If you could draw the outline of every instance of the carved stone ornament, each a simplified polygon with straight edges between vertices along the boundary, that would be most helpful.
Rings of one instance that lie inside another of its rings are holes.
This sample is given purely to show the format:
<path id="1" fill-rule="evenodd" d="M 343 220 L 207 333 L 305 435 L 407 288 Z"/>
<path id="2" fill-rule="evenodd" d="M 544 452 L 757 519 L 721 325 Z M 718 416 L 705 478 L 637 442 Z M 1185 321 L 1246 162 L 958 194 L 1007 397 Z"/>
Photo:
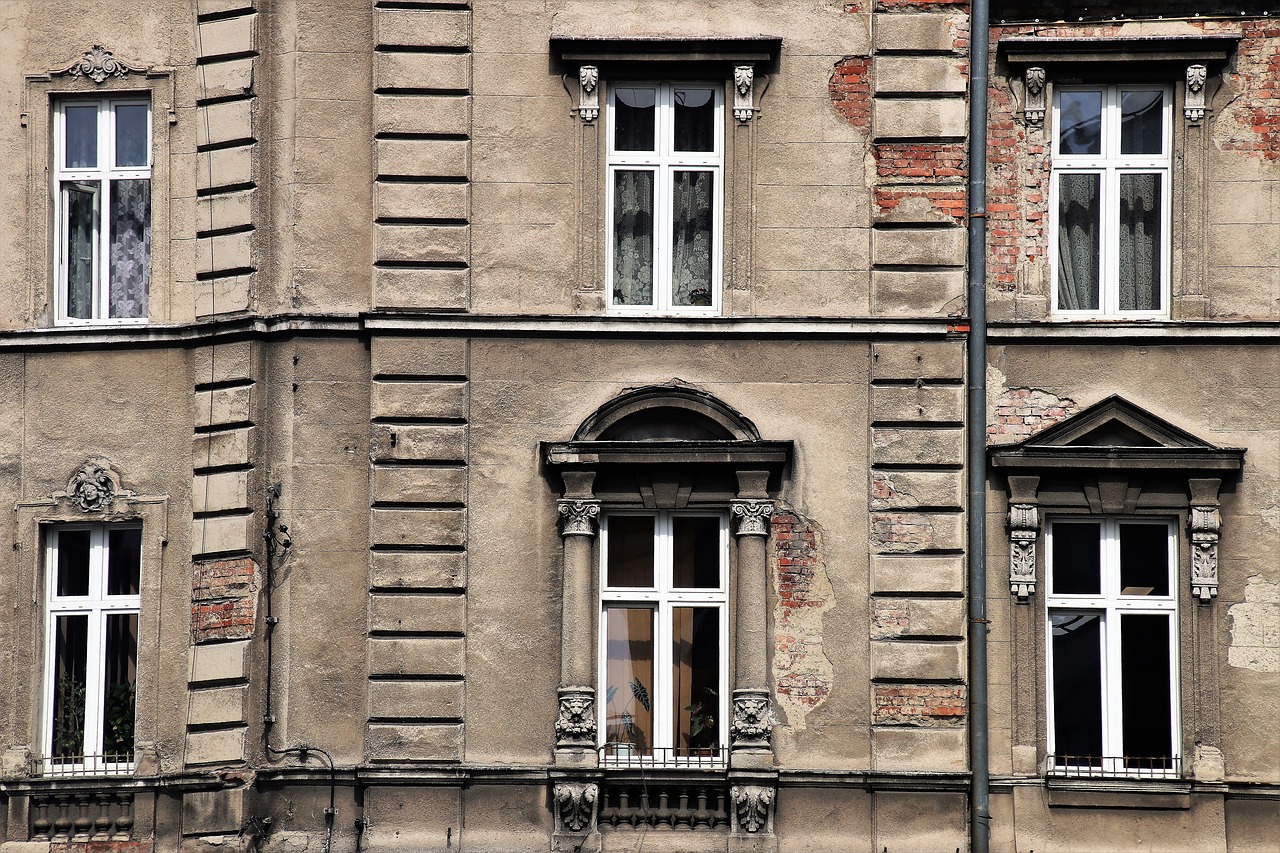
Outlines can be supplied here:
<path id="1" fill-rule="evenodd" d="M 1207 78 L 1207 67 L 1202 64 L 1192 64 L 1186 68 L 1186 88 L 1184 104 L 1184 115 L 1186 120 L 1190 122 L 1196 122 L 1203 119 L 1205 111 L 1205 85 Z"/>
<path id="2" fill-rule="evenodd" d="M 731 514 L 738 522 L 736 536 L 768 536 L 770 529 L 770 520 L 774 507 L 773 501 L 765 500 L 736 500 L 731 503 Z"/>
<path id="3" fill-rule="evenodd" d="M 1036 545 L 1039 534 L 1039 522 L 1038 507 L 1033 504 L 1011 504 L 1009 510 L 1010 568 L 1010 593 L 1023 600 L 1035 594 L 1036 588 Z"/>
<path id="4" fill-rule="evenodd" d="M 557 739 L 556 743 L 557 747 L 584 747 L 591 748 L 595 747 L 596 723 L 594 703 L 594 689 L 587 687 L 562 688 L 559 695 L 559 712 L 555 727 Z"/>
<path id="5" fill-rule="evenodd" d="M 734 815 L 738 830 L 754 834 L 766 829 L 772 801 L 774 797 L 774 789 L 770 787 L 750 785 L 734 785 L 731 789 L 731 796 L 734 806 Z"/>
<path id="6" fill-rule="evenodd" d="M 86 77 L 96 84 L 101 84 L 109 77 L 125 78 L 130 72 L 143 72 L 144 68 L 130 65 L 117 58 L 100 44 L 94 44 L 90 50 L 85 52 L 80 59 L 75 61 L 62 72 L 74 77 Z"/>
<path id="7" fill-rule="evenodd" d="M 1218 546 L 1220 535 L 1221 519 L 1218 507 L 1192 505 L 1189 523 L 1191 542 L 1191 594 L 1204 604 L 1218 595 Z"/>
<path id="8" fill-rule="evenodd" d="M 591 832 L 594 823 L 599 790 L 597 783 L 557 782 L 554 787 L 554 794 L 561 831 L 573 833 Z"/>
<path id="9" fill-rule="evenodd" d="M 753 98 L 754 72 L 753 65 L 734 66 L 734 116 L 740 123 L 748 123 L 754 115 Z"/>
<path id="10" fill-rule="evenodd" d="M 1044 67 L 1032 66 L 1026 68 L 1024 74 L 1025 91 L 1024 118 L 1028 125 L 1039 126 L 1043 124 L 1046 110 L 1046 73 Z"/>
<path id="11" fill-rule="evenodd" d="M 769 747 L 773 724 L 768 693 L 761 691 L 734 691 L 731 730 L 731 743 L 733 749 L 757 749 Z"/>
<path id="12" fill-rule="evenodd" d="M 579 82 L 580 92 L 578 113 L 584 123 L 591 123 L 599 116 L 598 67 L 593 65 L 584 65 L 579 67 Z"/>
<path id="13" fill-rule="evenodd" d="M 561 532 L 562 536 L 575 535 L 595 536 L 595 523 L 600 513 L 600 502 L 592 500 L 562 499 L 558 501 L 558 510 L 562 523 Z"/>
<path id="14" fill-rule="evenodd" d="M 94 461 L 90 460 L 83 464 L 69 479 L 66 492 L 67 497 L 84 512 L 101 512 L 109 508 L 119 491 L 118 478 L 110 470 Z"/>

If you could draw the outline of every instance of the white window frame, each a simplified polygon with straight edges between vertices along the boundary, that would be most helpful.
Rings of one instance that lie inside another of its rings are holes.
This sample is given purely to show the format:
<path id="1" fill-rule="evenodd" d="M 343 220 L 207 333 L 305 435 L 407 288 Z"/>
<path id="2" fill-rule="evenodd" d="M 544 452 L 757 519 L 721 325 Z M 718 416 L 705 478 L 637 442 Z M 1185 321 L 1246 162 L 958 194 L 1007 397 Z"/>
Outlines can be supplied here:
<path id="1" fill-rule="evenodd" d="M 1107 776 L 1151 778 L 1177 778 L 1181 756 L 1181 729 L 1178 627 L 1178 527 L 1175 519 L 1162 517 L 1110 516 L 1079 516 L 1061 515 L 1046 519 L 1046 598 L 1045 621 L 1046 702 L 1049 756 L 1056 755 L 1054 660 L 1051 617 L 1056 613 L 1096 613 L 1102 617 L 1101 650 L 1102 764 L 1100 768 L 1078 765 L 1048 766 L 1049 775 L 1087 776 L 1101 774 Z M 1125 768 L 1123 758 L 1123 706 L 1120 680 L 1121 666 L 1121 614 L 1167 615 L 1169 627 L 1171 768 Z M 1168 596 L 1121 595 L 1119 526 L 1123 523 L 1166 527 L 1168 540 Z M 1101 523 L 1101 594 L 1054 594 L 1053 540 L 1056 523 Z"/>
<path id="2" fill-rule="evenodd" d="M 730 653 L 729 642 L 729 526 L 727 513 L 691 510 L 616 510 L 603 515 L 601 524 L 597 656 L 597 683 L 600 687 L 597 709 L 597 729 L 603 741 L 607 724 L 607 708 L 603 698 L 607 675 L 607 634 L 606 611 L 610 606 L 654 609 L 654 686 L 651 694 L 654 758 L 612 756 L 604 749 L 601 763 L 616 766 L 651 766 L 655 764 L 705 766 L 722 761 L 728 752 L 729 688 Z M 675 734 L 670 714 L 656 709 L 670 709 L 672 692 L 672 613 L 675 607 L 712 607 L 719 611 L 720 672 L 718 689 L 719 703 L 716 720 L 719 748 L 713 760 L 697 756 L 662 758 L 663 750 L 670 757 L 674 746 Z M 672 586 L 673 562 L 673 521 L 674 517 L 710 517 L 719 519 L 720 584 L 717 590 L 697 589 L 677 589 Z M 655 519 L 655 586 L 651 588 L 608 587 L 609 524 L 612 517 L 650 517 Z"/>
<path id="3" fill-rule="evenodd" d="M 144 325 L 150 318 L 114 318 L 109 316 L 110 230 L 107 218 L 109 214 L 110 183 L 118 180 L 141 179 L 152 180 L 154 160 L 151 100 L 147 96 L 127 95 L 113 98 L 88 98 L 70 97 L 57 100 L 53 115 L 54 132 L 52 182 L 51 188 L 54 212 L 54 264 L 55 322 L 59 325 Z M 99 187 L 96 202 L 93 314 L 90 318 L 68 317 L 68 295 L 67 220 L 69 208 L 63 183 L 97 180 Z M 66 168 L 66 112 L 67 108 L 90 106 L 97 108 L 98 164 L 96 168 Z M 147 107 L 146 146 L 148 162 L 146 166 L 115 167 L 115 109 L 120 106 L 143 106 Z"/>
<path id="4" fill-rule="evenodd" d="M 141 595 L 107 595 L 108 535 L 110 530 L 141 529 L 141 524 L 57 524 L 45 529 L 45 645 L 42 687 L 42 730 L 43 772 L 48 775 L 90 775 L 131 773 L 135 768 L 134 762 L 107 762 L 102 754 L 106 627 L 109 615 L 141 615 Z M 53 754 L 57 620 L 60 616 L 88 616 L 86 666 L 84 756 L 81 762 L 60 762 Z M 84 596 L 58 596 L 57 589 L 58 540 L 63 531 L 87 530 L 91 532 L 88 594 Z M 142 583 L 141 554 L 139 560 L 139 589 Z M 135 705 L 135 733 L 137 719 Z"/>
<path id="5" fill-rule="evenodd" d="M 1172 203 L 1173 89 L 1168 86 L 1153 84 L 1107 84 L 1103 85 L 1055 85 L 1053 99 L 1052 168 L 1050 177 L 1048 254 L 1050 262 L 1050 294 L 1053 314 L 1064 319 L 1112 318 L 1127 319 L 1164 319 L 1170 317 L 1172 253 Z M 1119 233 L 1120 175 L 1127 173 L 1154 173 L 1161 174 L 1161 256 L 1159 260 L 1161 304 L 1160 310 L 1119 310 Z M 1100 175 L 1100 289 L 1098 309 L 1068 310 L 1058 306 L 1058 267 L 1059 176 L 1067 173 Z M 1162 112 L 1163 142 L 1161 155 L 1120 155 L 1121 93 L 1135 91 L 1162 92 Z M 1061 154 L 1060 149 L 1061 97 L 1064 92 L 1088 92 L 1101 92 L 1103 101 L 1100 130 L 1101 150 L 1097 155 Z"/>
<path id="6" fill-rule="evenodd" d="M 688 81 L 664 82 L 642 81 L 618 81 L 609 86 L 606 113 L 606 142 L 605 299 L 608 313 L 626 315 L 668 315 L 717 316 L 722 312 L 725 172 L 725 82 Z M 614 202 L 614 173 L 620 170 L 647 170 L 655 172 L 653 305 L 617 305 L 613 304 Z M 673 174 L 677 171 L 708 171 L 713 173 L 714 187 L 712 202 L 713 230 L 711 242 L 711 306 L 677 306 L 672 304 L 672 238 Z M 710 88 L 715 99 L 714 148 L 713 152 L 675 152 L 674 147 L 674 89 L 685 88 Z M 615 150 L 616 92 L 617 88 L 652 88 L 656 90 L 655 129 L 655 150 L 651 152 Z"/>

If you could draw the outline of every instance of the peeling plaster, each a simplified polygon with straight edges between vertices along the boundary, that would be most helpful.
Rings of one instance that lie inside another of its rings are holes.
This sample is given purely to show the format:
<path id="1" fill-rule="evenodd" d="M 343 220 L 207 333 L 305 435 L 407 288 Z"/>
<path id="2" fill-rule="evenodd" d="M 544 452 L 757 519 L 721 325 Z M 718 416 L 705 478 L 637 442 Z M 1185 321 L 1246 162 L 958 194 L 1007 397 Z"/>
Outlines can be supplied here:
<path id="1" fill-rule="evenodd" d="M 776 598 L 774 609 L 774 651 L 772 665 L 776 704 L 793 731 L 804 731 L 806 715 L 825 702 L 834 680 L 834 666 L 824 651 L 823 614 L 835 605 L 834 591 L 826 569 L 822 532 L 818 524 L 781 504 L 773 517 L 773 545 L 770 556 L 772 582 Z"/>
<path id="2" fill-rule="evenodd" d="M 1047 390 L 1027 386 L 1007 387 L 1007 379 L 1000 370 L 989 364 L 987 374 L 987 442 L 989 446 L 1016 443 L 1079 412 L 1080 407 L 1076 401 L 1068 397 L 1060 397 Z M 998 395 L 993 392 L 1002 389 Z"/>
<path id="3" fill-rule="evenodd" d="M 1280 672 L 1280 583 L 1271 582 L 1258 575 L 1248 577 L 1243 601 L 1231 606 L 1228 611 L 1231 639 L 1228 651 L 1228 665 L 1258 672 Z"/>

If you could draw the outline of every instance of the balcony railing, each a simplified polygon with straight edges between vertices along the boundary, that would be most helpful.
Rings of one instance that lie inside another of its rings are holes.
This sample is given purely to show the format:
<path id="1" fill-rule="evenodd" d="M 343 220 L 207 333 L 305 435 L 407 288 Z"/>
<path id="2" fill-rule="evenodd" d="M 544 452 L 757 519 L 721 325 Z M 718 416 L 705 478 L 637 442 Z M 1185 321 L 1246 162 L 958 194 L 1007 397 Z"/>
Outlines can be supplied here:
<path id="1" fill-rule="evenodd" d="M 48 794 L 36 794 L 31 796 L 29 835 L 31 841 L 58 842 L 131 841 L 134 822 L 132 793 L 118 792 L 70 791 Z"/>
<path id="2" fill-rule="evenodd" d="M 712 830 L 728 828 L 730 821 L 727 786 L 722 780 L 712 784 L 701 785 L 664 782 L 617 782 L 606 779 L 602 785 L 598 821 L 601 828 L 626 829 Z"/>
<path id="3" fill-rule="evenodd" d="M 86 755 L 82 756 L 60 756 L 52 758 L 32 757 L 29 768 L 31 776 L 51 778 L 118 776 L 126 776 L 134 774 L 135 766 L 132 761 L 121 761 L 121 756 Z"/>
<path id="4" fill-rule="evenodd" d="M 692 769 L 720 770 L 727 766 L 728 750 L 720 747 L 704 748 L 650 748 L 640 751 L 634 745 L 626 743 L 607 743 L 600 747 L 600 766 L 607 768 L 632 769 L 643 770 Z"/>
<path id="5" fill-rule="evenodd" d="M 1162 779 L 1177 779 L 1182 777 L 1182 759 L 1178 757 L 1146 756 L 1118 756 L 1049 755 L 1047 761 L 1047 775 L 1054 778 L 1127 779 L 1143 778 Z"/>

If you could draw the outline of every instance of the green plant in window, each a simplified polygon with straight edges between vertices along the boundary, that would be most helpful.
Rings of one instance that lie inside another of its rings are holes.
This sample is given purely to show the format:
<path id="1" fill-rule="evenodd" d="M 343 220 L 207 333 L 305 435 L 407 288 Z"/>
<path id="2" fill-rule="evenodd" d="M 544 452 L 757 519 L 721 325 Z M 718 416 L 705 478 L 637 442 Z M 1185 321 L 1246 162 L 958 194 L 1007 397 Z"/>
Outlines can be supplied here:
<path id="1" fill-rule="evenodd" d="M 86 685 L 83 681 L 70 675 L 63 675 L 58 678 L 53 750 L 55 756 L 63 758 L 80 756 L 84 754 L 84 741 L 86 698 Z"/>
<path id="2" fill-rule="evenodd" d="M 635 726 L 633 709 L 637 703 L 646 712 L 651 712 L 651 700 L 646 686 L 637 678 L 633 678 L 628 684 L 631 696 L 619 705 L 614 703 L 618 692 L 618 686 L 610 686 L 606 693 L 606 704 L 609 720 L 617 720 L 617 734 L 610 733 L 609 741 L 624 741 L 643 748 L 644 732 Z"/>
<path id="3" fill-rule="evenodd" d="M 126 682 L 122 682 L 114 685 L 107 694 L 104 710 L 103 752 L 108 758 L 119 761 L 132 761 L 135 717 L 134 710 L 135 697 L 133 684 Z"/>
<path id="4" fill-rule="evenodd" d="M 689 712 L 690 728 L 686 739 L 688 748 L 695 750 L 712 749 L 718 746 L 718 733 L 715 714 L 719 704 L 717 692 L 711 688 L 703 688 L 703 698 L 695 701 L 682 710 Z"/>

